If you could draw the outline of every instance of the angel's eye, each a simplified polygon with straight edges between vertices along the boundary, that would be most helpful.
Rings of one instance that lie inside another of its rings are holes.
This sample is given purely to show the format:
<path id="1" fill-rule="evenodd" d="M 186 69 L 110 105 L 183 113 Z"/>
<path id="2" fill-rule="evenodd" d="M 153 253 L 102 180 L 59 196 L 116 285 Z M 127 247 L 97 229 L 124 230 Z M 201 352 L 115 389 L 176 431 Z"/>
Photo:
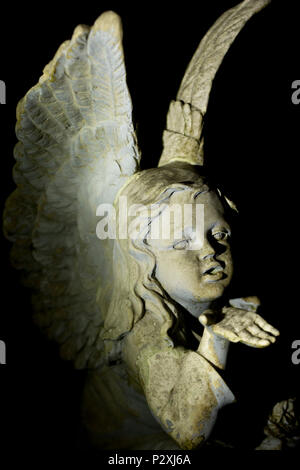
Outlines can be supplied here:
<path id="1" fill-rule="evenodd" d="M 173 244 L 173 248 L 177 250 L 183 250 L 187 248 L 188 246 L 188 242 L 189 244 L 188 240 L 182 240 L 178 242 Z"/>
<path id="2" fill-rule="evenodd" d="M 216 240 L 220 241 L 223 240 L 227 240 L 230 235 L 228 232 L 219 231 L 219 232 L 214 233 L 213 236 Z"/>

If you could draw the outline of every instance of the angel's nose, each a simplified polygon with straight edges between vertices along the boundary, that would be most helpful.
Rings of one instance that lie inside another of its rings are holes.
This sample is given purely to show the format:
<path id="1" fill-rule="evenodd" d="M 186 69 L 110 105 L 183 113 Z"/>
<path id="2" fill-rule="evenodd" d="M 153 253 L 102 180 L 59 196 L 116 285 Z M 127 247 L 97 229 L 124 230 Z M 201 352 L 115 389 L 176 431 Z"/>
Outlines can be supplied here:
<path id="1" fill-rule="evenodd" d="M 201 250 L 200 250 L 198 255 L 199 259 L 203 260 L 214 257 L 216 253 L 215 249 L 214 248 L 208 240 L 207 239 L 203 241 L 203 245 Z"/>

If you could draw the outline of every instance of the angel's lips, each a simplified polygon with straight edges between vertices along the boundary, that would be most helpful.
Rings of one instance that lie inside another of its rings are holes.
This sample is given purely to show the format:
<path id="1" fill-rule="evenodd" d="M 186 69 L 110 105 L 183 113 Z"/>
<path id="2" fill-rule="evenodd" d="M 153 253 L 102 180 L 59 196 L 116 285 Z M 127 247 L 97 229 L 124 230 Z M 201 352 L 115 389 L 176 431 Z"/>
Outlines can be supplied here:
<path id="1" fill-rule="evenodd" d="M 207 282 L 214 282 L 223 279 L 228 276 L 224 273 L 222 266 L 218 264 L 210 267 L 203 272 L 202 275 Z"/>

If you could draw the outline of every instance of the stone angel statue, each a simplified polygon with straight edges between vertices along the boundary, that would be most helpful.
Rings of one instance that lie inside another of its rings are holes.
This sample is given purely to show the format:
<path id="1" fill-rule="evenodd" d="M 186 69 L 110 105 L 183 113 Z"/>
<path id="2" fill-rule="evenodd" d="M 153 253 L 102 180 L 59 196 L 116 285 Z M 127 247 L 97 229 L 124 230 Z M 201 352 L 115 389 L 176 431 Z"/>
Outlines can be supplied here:
<path id="1" fill-rule="evenodd" d="M 14 178 L 17 188 L 7 199 L 4 216 L 4 233 L 13 243 L 11 256 L 14 266 L 22 271 L 24 283 L 31 289 L 35 320 L 51 339 L 58 342 L 62 358 L 74 361 L 75 367 L 88 369 L 82 404 L 83 420 L 92 443 L 99 449 L 197 449 L 207 441 L 216 421 L 220 409 L 236 400 L 223 378 L 229 344 L 239 342 L 262 349 L 274 342 L 279 332 L 256 312 L 260 301 L 255 297 L 233 299 L 225 305 L 224 293 L 232 278 L 233 269 L 230 248 L 230 221 L 236 210 L 234 203 L 213 183 L 204 166 L 202 129 L 213 79 L 228 49 L 248 19 L 267 4 L 268 0 L 245 0 L 222 15 L 203 38 L 186 71 L 176 98 L 170 104 L 163 139 L 163 151 L 157 168 L 142 170 L 140 163 L 141 157 L 132 121 L 132 106 L 127 86 L 122 44 L 122 29 L 120 17 L 111 11 L 104 12 L 91 28 L 82 24 L 76 28 L 71 40 L 64 42 L 43 72 L 39 81 L 18 104 L 17 115 Z M 158 229 L 165 213 L 186 206 L 192 208 L 192 217 L 187 221 L 173 217 L 168 236 L 163 237 Z M 99 234 L 100 213 L 103 207 L 111 207 L 116 233 Z M 194 221 L 193 208 L 203 207 L 203 216 Z M 128 229 L 124 237 L 124 219 Z M 124 200 L 128 211 L 125 218 Z M 130 210 L 137 205 L 141 210 Z"/>

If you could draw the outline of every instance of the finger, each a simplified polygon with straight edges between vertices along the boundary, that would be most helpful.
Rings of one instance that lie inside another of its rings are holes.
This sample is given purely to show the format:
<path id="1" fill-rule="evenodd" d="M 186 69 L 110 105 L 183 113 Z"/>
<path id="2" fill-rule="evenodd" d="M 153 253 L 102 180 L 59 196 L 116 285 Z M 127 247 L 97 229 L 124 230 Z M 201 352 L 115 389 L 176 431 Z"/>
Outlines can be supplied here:
<path id="1" fill-rule="evenodd" d="M 220 321 L 220 315 L 210 311 L 207 311 L 207 313 L 204 313 L 199 316 L 198 319 L 202 325 L 207 326 L 209 326 L 216 323 L 219 319 Z"/>
<path id="2" fill-rule="evenodd" d="M 213 325 L 212 329 L 215 334 L 219 336 L 221 336 L 227 339 L 232 342 L 236 343 L 240 341 L 239 336 L 237 335 L 232 331 L 228 329 L 222 327 L 217 324 L 215 325 Z"/>
<path id="3" fill-rule="evenodd" d="M 270 345 L 270 341 L 266 339 L 260 339 L 256 337 L 251 335 L 252 334 L 245 330 L 244 329 L 241 333 L 240 331 L 240 339 L 243 343 L 256 347 L 260 347 L 262 348 L 267 346 Z"/>
<path id="4" fill-rule="evenodd" d="M 272 342 L 273 344 L 276 340 L 275 338 L 259 328 L 259 327 L 255 325 L 252 325 L 245 329 L 249 332 L 254 336 L 261 339 L 266 339 Z"/>
<path id="5" fill-rule="evenodd" d="M 264 330 L 276 336 L 280 335 L 280 332 L 275 328 L 264 320 L 263 318 L 258 315 L 256 315 L 254 321 L 254 322 Z"/>
<path id="6" fill-rule="evenodd" d="M 205 314 L 201 314 L 198 318 L 199 322 L 203 325 L 206 326 L 208 322 L 207 316 Z"/>

